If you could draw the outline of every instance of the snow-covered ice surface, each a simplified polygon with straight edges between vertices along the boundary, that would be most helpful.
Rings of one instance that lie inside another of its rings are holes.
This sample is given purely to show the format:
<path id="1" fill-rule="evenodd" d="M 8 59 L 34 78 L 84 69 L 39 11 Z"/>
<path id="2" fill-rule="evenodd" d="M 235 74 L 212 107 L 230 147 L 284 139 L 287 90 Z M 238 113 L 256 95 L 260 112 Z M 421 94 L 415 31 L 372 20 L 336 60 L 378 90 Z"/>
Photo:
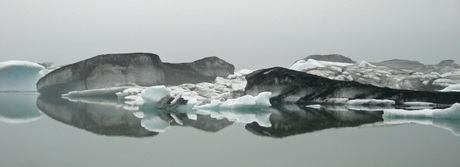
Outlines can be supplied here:
<path id="1" fill-rule="evenodd" d="M 44 76 L 43 70 L 46 68 L 36 63 L 25 61 L 19 61 L 13 60 L 11 61 L 0 62 L 0 91 L 36 91 L 36 84 L 39 79 Z"/>
<path id="2" fill-rule="evenodd" d="M 454 85 L 450 85 L 445 88 L 439 91 L 448 92 L 453 92 L 451 91 L 456 92 L 460 92 L 460 84 L 452 84 Z"/>
<path id="3" fill-rule="evenodd" d="M 307 61 L 303 60 L 299 60 L 292 65 L 290 69 L 304 72 L 315 75 L 324 77 L 335 80 L 354 81 L 366 84 L 370 84 L 381 87 L 387 87 L 397 89 L 422 90 L 439 90 L 453 84 L 460 84 L 460 79 L 458 79 L 460 75 L 460 69 L 452 69 L 445 73 L 441 74 L 437 72 L 433 72 L 432 70 L 418 71 L 413 71 L 402 69 L 394 69 L 387 67 L 373 65 L 365 61 L 358 62 L 353 64 L 349 63 L 344 63 L 323 61 L 319 61 L 312 59 L 308 59 Z"/>

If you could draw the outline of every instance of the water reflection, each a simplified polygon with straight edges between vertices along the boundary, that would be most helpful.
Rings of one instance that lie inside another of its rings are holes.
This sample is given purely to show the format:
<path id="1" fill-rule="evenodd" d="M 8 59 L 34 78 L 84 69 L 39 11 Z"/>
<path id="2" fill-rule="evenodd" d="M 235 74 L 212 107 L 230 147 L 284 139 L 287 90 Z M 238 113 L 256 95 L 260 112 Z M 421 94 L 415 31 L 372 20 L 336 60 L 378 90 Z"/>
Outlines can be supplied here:
<path id="1" fill-rule="evenodd" d="M 38 93 L 34 92 L 0 92 L 0 122 L 11 123 L 27 123 L 41 119 L 44 115 L 36 108 L 35 103 Z"/>
<path id="2" fill-rule="evenodd" d="M 73 102 L 57 97 L 40 95 L 38 98 L 36 103 L 38 108 L 44 113 L 50 117 L 60 122 L 74 126 L 78 128 L 84 129 L 97 134 L 112 136 L 130 136 L 137 137 L 152 136 L 158 134 L 147 130 L 140 126 L 140 119 L 136 117 L 130 112 L 116 105 L 116 99 L 110 100 L 104 98 L 104 102 L 96 103 Z"/>
<path id="3" fill-rule="evenodd" d="M 205 115 L 196 115 L 192 110 L 178 109 L 160 109 L 155 106 L 146 105 L 134 110 L 120 103 L 116 97 L 112 98 L 90 98 L 74 100 L 69 100 L 51 96 L 39 96 L 37 100 L 37 107 L 50 117 L 56 120 L 97 134 L 113 136 L 120 136 L 143 137 L 158 135 L 159 132 L 164 132 L 168 128 L 172 126 L 186 126 L 209 132 L 216 132 L 234 123 L 224 119 L 218 120 Z"/>
<path id="4" fill-rule="evenodd" d="M 270 127 L 263 127 L 256 123 L 247 124 L 245 129 L 257 135 L 279 138 L 300 134 L 313 132 L 326 129 L 333 128 L 354 127 L 377 122 L 383 121 L 382 117 L 383 113 L 382 111 L 360 111 L 346 110 L 336 111 L 328 110 L 323 107 L 317 108 L 305 107 L 301 107 L 291 104 L 293 105 L 283 105 L 271 107 L 268 110 L 272 113 L 270 119 L 272 126 Z"/>
<path id="5" fill-rule="evenodd" d="M 127 107 L 116 98 L 99 98 L 71 101 L 57 97 L 39 96 L 35 104 L 43 113 L 60 122 L 101 135 L 115 136 L 147 137 L 156 135 L 174 127 L 192 127 L 199 130 L 209 132 L 217 132 L 235 123 L 246 124 L 245 129 L 256 135 L 279 138 L 334 128 L 357 127 L 369 127 L 377 128 L 389 125 L 413 124 L 414 123 L 433 126 L 448 130 L 458 137 L 460 133 L 460 120 L 453 120 L 417 118 L 383 118 L 383 110 L 388 108 L 377 108 L 333 106 L 309 106 L 283 105 L 273 106 L 262 110 L 195 110 L 182 106 L 175 106 L 175 108 L 161 108 L 147 105 L 136 108 Z M 1 121 L 14 123 L 21 122 L 27 122 L 41 118 L 43 114 L 31 103 L 38 94 L 1 94 L 0 100 L 2 107 L 0 111 Z"/>
<path id="6" fill-rule="evenodd" d="M 394 125 L 413 124 L 428 125 L 436 127 L 450 131 L 453 135 L 458 136 L 460 136 L 460 120 L 450 119 L 401 119 L 395 118 L 397 119 L 391 118 L 385 118 L 384 125 Z"/>

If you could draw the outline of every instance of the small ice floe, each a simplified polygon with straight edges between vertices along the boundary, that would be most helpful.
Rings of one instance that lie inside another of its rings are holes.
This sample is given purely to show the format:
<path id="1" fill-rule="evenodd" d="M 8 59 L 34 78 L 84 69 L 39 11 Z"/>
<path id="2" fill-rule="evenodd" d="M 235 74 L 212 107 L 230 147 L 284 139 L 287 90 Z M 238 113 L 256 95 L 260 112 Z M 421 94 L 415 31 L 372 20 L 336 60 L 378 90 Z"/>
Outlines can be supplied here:
<path id="1" fill-rule="evenodd" d="M 443 109 L 432 109 L 414 110 L 392 109 L 384 110 L 383 118 L 385 124 L 407 124 L 412 123 L 426 125 L 430 125 L 444 129 L 445 129 L 451 132 L 456 136 L 460 136 L 460 103 L 456 103 L 449 108 Z"/>
<path id="2" fill-rule="evenodd" d="M 426 119 L 449 119 L 460 120 L 460 104 L 458 103 L 454 103 L 450 108 L 442 109 L 429 109 L 415 110 L 393 109 L 388 109 L 384 110 L 384 114 L 383 117 L 388 119 L 395 118 L 405 118 Z"/>

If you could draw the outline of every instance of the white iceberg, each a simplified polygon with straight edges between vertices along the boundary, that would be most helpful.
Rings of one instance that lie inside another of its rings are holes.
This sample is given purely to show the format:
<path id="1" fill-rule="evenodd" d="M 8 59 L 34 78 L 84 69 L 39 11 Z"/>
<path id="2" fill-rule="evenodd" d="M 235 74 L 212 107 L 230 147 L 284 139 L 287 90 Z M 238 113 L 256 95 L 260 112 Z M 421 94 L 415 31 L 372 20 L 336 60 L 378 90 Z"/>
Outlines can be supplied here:
<path id="1" fill-rule="evenodd" d="M 453 104 L 450 108 L 442 109 L 432 109 L 414 110 L 392 109 L 388 109 L 384 110 L 383 118 L 386 119 L 402 118 L 413 119 L 435 119 L 460 120 L 460 104 L 458 103 Z"/>
<path id="2" fill-rule="evenodd" d="M 37 91 L 36 84 L 38 80 L 44 76 L 43 70 L 46 68 L 36 63 L 25 61 L 19 61 L 13 60 L 11 61 L 0 62 L 0 91 Z"/>

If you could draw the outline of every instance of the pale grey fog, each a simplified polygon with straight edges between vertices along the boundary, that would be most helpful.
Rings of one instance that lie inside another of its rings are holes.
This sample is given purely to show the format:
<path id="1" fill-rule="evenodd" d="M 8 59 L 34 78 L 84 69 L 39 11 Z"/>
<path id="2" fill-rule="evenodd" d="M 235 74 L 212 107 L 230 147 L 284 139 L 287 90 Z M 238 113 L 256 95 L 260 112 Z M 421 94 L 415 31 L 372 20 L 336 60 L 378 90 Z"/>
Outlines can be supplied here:
<path id="1" fill-rule="evenodd" d="M 136 1 L 106 0 L 91 1 L 81 0 L 0 0 L 0 166 L 261 166 L 437 166 L 460 167 L 460 21 L 460 0 L 289 0 L 285 1 L 265 0 L 243 1 L 187 0 L 140 0 Z M 392 59 L 415 60 L 425 64 L 399 60 L 380 62 Z M 54 62 L 57 66 L 50 66 L 43 62 Z M 311 59 L 295 62 L 310 55 Z"/>
<path id="2" fill-rule="evenodd" d="M 45 1 L 5 0 L 0 2 L 0 61 L 15 59 L 37 62 L 51 61 L 60 64 L 68 64 L 97 55 L 111 53 L 146 52 L 157 53 L 164 61 L 175 62 L 191 61 L 207 56 L 217 56 L 233 64 L 238 68 L 261 68 L 275 66 L 289 66 L 296 60 L 312 54 L 325 54 L 338 53 L 356 60 L 379 61 L 397 58 L 401 59 L 418 60 L 426 64 L 435 64 L 444 59 L 453 59 L 460 63 L 460 0 L 409 0 L 405 1 L 387 0 L 361 1 L 357 0 L 343 1 L 339 0 L 291 1 L 214 1 L 210 0 L 188 1 L 70 1 L 49 0 Z"/>

